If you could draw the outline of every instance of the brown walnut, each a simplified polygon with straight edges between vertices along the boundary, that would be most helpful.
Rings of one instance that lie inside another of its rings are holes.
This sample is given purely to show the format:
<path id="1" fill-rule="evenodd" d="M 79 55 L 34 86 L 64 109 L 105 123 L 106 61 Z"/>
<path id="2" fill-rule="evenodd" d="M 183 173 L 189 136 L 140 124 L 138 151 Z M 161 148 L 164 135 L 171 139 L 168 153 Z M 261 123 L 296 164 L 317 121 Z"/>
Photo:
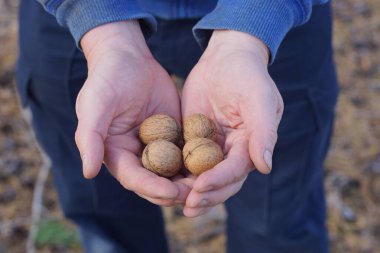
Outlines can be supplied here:
<path id="1" fill-rule="evenodd" d="M 168 141 L 160 139 L 152 142 L 147 145 L 143 151 L 142 158 L 142 163 L 145 168 L 155 173 L 160 176 L 167 177 L 172 177 L 178 173 L 182 166 L 182 161 L 181 150 L 174 144 Z"/>
<path id="2" fill-rule="evenodd" d="M 140 126 L 139 132 L 139 136 L 142 142 L 146 145 L 156 140 L 161 139 L 166 140 L 173 143 L 178 143 L 181 135 L 181 129 L 174 118 L 170 116 L 163 114 L 156 114 L 144 120 Z"/>
<path id="3" fill-rule="evenodd" d="M 218 144 L 211 140 L 206 138 L 198 138 L 196 139 L 192 139 L 187 142 L 184 147 L 182 153 L 185 167 L 189 170 L 192 174 L 197 176 L 206 171 L 212 168 L 223 160 L 224 156 L 221 148 Z"/>
<path id="4" fill-rule="evenodd" d="M 185 142 L 186 142 L 192 139 L 199 138 L 208 138 L 214 140 L 215 140 L 216 136 L 216 127 L 213 121 L 206 116 L 202 114 L 194 114 L 186 118 L 183 124 L 183 133 Z"/>

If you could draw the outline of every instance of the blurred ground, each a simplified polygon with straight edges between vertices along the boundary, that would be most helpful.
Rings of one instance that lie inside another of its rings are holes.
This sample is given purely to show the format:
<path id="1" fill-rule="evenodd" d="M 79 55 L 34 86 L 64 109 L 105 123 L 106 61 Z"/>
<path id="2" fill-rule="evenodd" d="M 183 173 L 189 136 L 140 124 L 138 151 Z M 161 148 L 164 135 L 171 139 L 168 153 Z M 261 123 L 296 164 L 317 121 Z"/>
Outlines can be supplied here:
<path id="1" fill-rule="evenodd" d="M 337 118 L 332 145 L 326 164 L 326 175 L 325 182 L 329 207 L 329 215 L 328 226 L 330 230 L 332 252 L 380 253 L 380 111 L 379 107 L 380 95 L 380 0 L 334 0 L 335 20 L 334 46 L 338 73 L 341 86 L 341 93 L 337 110 Z M 17 9 L 17 0 L 0 0 L 0 180 L 0 253 L 5 252 L 18 253 L 25 252 L 25 244 L 30 226 L 31 204 L 35 182 L 41 162 L 41 158 L 25 123 L 20 114 L 13 83 L 13 72 L 17 49 L 16 39 L 17 31 L 16 15 Z M 223 232 L 225 215 L 222 207 L 203 218 L 190 220 L 182 217 L 179 209 L 165 209 L 165 213 L 172 252 L 201 253 L 224 252 L 223 248 L 225 240 Z M 81 252 L 76 234 L 72 225 L 62 219 L 51 180 L 49 177 L 43 199 L 42 221 L 36 239 L 38 252 Z"/>

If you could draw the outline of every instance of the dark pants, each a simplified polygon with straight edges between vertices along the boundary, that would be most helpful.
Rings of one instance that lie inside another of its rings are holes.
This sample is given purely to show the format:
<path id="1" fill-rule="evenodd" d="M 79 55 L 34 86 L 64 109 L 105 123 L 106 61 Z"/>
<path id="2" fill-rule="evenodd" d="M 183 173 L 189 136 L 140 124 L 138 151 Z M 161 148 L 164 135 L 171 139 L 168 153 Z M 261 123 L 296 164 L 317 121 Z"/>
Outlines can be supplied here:
<path id="1" fill-rule="evenodd" d="M 273 171 L 269 176 L 255 172 L 251 173 L 241 191 L 226 203 L 228 214 L 228 252 L 245 253 L 287 253 L 328 253 L 328 241 L 325 226 L 325 205 L 323 185 L 323 163 L 329 143 L 336 99 L 338 93 L 331 48 L 331 14 L 329 5 L 315 7 L 311 20 L 306 24 L 291 31 L 282 44 L 275 62 L 269 69 L 284 99 L 285 110 L 279 129 L 279 138 L 274 152 Z M 155 252 L 167 252 L 163 221 L 160 208 L 149 203 L 123 188 L 104 168 L 94 180 L 86 180 L 82 177 L 80 156 L 73 140 L 77 122 L 75 111 L 75 99 L 87 76 L 86 59 L 76 47 L 68 31 L 58 26 L 54 18 L 45 12 L 35 1 L 22 0 L 20 7 L 20 54 L 17 70 L 18 88 L 23 106 L 31 109 L 33 117 L 32 126 L 41 145 L 53 162 L 53 174 L 61 205 L 65 215 L 78 225 L 85 250 L 90 253 Z M 197 20 L 185 20 L 169 21 L 159 20 L 159 30 L 148 42 L 155 57 L 170 73 L 185 77 L 202 53 L 191 35 L 191 28 Z"/>

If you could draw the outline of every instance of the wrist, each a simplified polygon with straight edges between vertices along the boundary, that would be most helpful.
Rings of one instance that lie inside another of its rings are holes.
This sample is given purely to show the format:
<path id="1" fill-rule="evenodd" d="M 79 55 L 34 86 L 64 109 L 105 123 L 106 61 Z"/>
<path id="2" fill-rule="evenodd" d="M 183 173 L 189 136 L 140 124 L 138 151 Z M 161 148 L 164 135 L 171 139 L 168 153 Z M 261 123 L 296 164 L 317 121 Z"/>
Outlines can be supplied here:
<path id="1" fill-rule="evenodd" d="M 219 50 L 237 50 L 241 51 L 242 50 L 246 50 L 252 53 L 257 56 L 257 57 L 262 63 L 266 65 L 268 64 L 270 55 L 268 47 L 259 39 L 247 33 L 242 32 L 233 30 L 214 30 L 207 47 L 206 51 L 213 51 L 214 49 Z"/>
<path id="2" fill-rule="evenodd" d="M 82 49 L 87 60 L 90 61 L 98 55 L 111 50 L 121 50 L 130 52 L 131 54 L 147 56 L 151 56 L 150 52 L 146 44 L 145 39 L 142 32 L 138 20 L 130 20 L 128 21 L 123 21 L 110 23 L 106 24 L 96 27 L 88 32 L 84 35 L 80 42 Z"/>

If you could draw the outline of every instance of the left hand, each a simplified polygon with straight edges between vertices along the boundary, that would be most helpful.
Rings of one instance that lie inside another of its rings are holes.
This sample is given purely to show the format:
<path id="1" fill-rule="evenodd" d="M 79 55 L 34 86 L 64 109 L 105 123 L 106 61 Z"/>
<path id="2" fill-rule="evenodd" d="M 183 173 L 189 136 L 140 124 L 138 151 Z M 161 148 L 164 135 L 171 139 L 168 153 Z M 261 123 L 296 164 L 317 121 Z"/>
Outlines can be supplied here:
<path id="1" fill-rule="evenodd" d="M 77 98 L 76 108 L 78 119 L 78 125 L 76 133 L 76 142 L 83 161 L 83 173 L 86 178 L 93 178 L 98 174 L 103 162 L 107 165 L 108 170 L 120 183 L 124 187 L 151 202 L 159 205 L 170 206 L 184 202 L 190 190 L 185 183 L 186 179 L 174 181 L 159 176 L 142 167 L 140 158 L 142 146 L 138 138 L 138 129 L 143 120 L 157 113 L 164 113 L 173 117 L 179 122 L 181 121 L 180 102 L 177 89 L 167 73 L 153 57 L 147 45 L 137 20 L 130 20 L 104 24 L 94 28 L 85 34 L 81 41 L 82 47 L 88 63 L 88 77 Z"/>
<path id="2" fill-rule="evenodd" d="M 274 147 L 277 140 L 277 130 L 283 111 L 283 102 L 280 94 L 275 84 L 269 75 L 267 69 L 269 55 L 267 47 L 258 39 L 250 35 L 241 32 L 225 30 L 226 31 L 214 31 L 208 47 L 198 63 L 187 78 L 182 95 L 182 109 L 183 119 L 194 113 L 203 113 L 216 123 L 218 135 L 218 143 L 222 146 L 226 159 L 210 170 L 202 174 L 192 182 L 192 189 L 187 198 L 184 208 L 184 214 L 189 217 L 194 217 L 203 214 L 213 207 L 225 201 L 239 191 L 248 175 L 255 168 L 266 174 L 270 172 L 272 165 L 272 156 Z"/>

